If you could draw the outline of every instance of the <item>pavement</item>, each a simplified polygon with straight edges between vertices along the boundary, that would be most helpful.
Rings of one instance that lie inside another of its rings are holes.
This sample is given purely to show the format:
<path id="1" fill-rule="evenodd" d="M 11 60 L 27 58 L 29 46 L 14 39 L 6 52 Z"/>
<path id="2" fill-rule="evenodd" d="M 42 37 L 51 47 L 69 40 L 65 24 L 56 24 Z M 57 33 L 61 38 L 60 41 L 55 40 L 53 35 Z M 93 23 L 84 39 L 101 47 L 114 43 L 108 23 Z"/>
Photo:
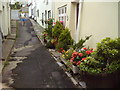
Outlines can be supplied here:
<path id="1" fill-rule="evenodd" d="M 38 38 L 41 33 L 44 29 L 41 27 L 36 23 L 32 23 L 28 20 L 24 26 L 23 27 L 19 21 L 19 26 L 17 34 L 17 38 L 8 60 L 10 63 L 10 65 L 5 68 L 3 74 L 3 82 L 14 88 L 76 88 L 76 86 L 74 84 L 66 74 L 64 71 L 56 62 L 49 51 L 44 47 Z M 40 31 L 39 33 L 35 33 L 34 30 Z"/>
<path id="2" fill-rule="evenodd" d="M 5 61 L 0 61 L 0 81 L 2 81 L 2 74 L 4 66 L 4 64 L 7 60 L 8 59 L 12 49 L 15 42 L 16 36 L 17 25 L 17 21 L 16 20 L 12 20 L 11 23 L 11 33 L 5 38 L 3 43 L 2 46 L 2 59 Z M 0 83 L 0 88 L 7 88 L 9 87 L 1 82 Z"/>

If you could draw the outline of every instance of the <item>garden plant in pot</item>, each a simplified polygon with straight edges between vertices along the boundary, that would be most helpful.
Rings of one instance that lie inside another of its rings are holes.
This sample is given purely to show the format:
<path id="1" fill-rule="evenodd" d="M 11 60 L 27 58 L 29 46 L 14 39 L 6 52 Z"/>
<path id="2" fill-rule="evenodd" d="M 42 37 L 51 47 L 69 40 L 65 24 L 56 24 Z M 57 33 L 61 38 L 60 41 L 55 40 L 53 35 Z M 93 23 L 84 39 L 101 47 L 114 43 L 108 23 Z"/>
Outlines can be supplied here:
<path id="1" fill-rule="evenodd" d="M 120 77 L 119 76 L 120 70 L 119 72 L 120 68 L 120 38 L 113 39 L 109 38 L 105 38 L 107 39 L 103 39 L 100 43 L 97 44 L 97 49 L 90 55 L 92 56 L 87 57 L 85 62 L 81 62 L 79 66 L 80 70 L 84 71 L 85 72 L 87 73 L 85 74 L 84 74 L 86 82 L 89 81 L 88 83 L 88 87 L 109 87 L 107 88 L 112 87 L 119 87 L 118 85 L 120 84 L 119 81 Z M 96 81 L 95 82 L 97 81 L 96 85 L 89 84 L 92 82 Z M 90 83 L 90 79 L 92 77 L 91 81 Z"/>

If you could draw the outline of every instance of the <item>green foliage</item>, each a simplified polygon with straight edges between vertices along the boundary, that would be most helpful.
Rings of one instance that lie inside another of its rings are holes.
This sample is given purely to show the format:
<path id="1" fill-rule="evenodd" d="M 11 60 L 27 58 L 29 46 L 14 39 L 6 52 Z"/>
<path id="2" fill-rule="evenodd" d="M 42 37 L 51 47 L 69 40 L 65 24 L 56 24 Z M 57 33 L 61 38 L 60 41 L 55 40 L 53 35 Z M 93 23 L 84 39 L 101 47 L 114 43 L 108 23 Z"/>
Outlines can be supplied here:
<path id="1" fill-rule="evenodd" d="M 64 31 L 63 29 L 58 39 L 58 44 L 56 45 L 56 49 L 59 50 L 61 48 L 65 49 L 63 50 L 68 50 L 69 49 L 72 44 L 73 46 L 73 39 L 71 37 L 70 32 L 68 28 L 64 28 L 66 29 Z"/>
<path id="2" fill-rule="evenodd" d="M 108 74 L 109 73 L 115 72 L 115 71 L 120 69 L 120 60 L 116 60 L 118 61 L 114 61 L 110 64 L 107 64 L 105 70 Z"/>
<path id="3" fill-rule="evenodd" d="M 120 69 L 120 38 L 113 39 L 109 38 L 107 38 L 103 39 L 99 44 L 98 42 L 96 51 L 93 52 L 91 56 L 92 57 L 88 57 L 86 62 L 82 62 L 79 66 L 81 70 L 86 71 L 90 73 L 95 73 L 93 74 L 102 73 L 112 73 Z"/>
<path id="4" fill-rule="evenodd" d="M 81 39 L 78 43 L 74 44 L 73 47 L 75 49 L 82 49 L 85 45 L 84 44 L 88 39 L 89 41 L 89 39 L 92 35 L 88 36 L 86 36 L 85 39 Z"/>
<path id="5" fill-rule="evenodd" d="M 20 9 L 22 7 L 19 2 L 14 3 L 16 4 L 10 5 L 11 7 L 11 9 Z"/>
<path id="6" fill-rule="evenodd" d="M 51 41 L 48 41 L 46 45 L 47 49 L 48 48 L 54 49 L 55 48 L 52 42 L 51 44 Z"/>
<path id="7" fill-rule="evenodd" d="M 47 27 L 46 31 L 49 37 L 52 37 L 52 33 L 53 23 L 53 19 L 49 19 L 48 22 L 48 29 Z"/>
<path id="8" fill-rule="evenodd" d="M 58 20 L 52 30 L 52 34 L 53 38 L 57 38 L 58 39 L 61 33 L 64 28 L 62 24 L 61 24 Z"/>
<path id="9" fill-rule="evenodd" d="M 102 61 L 110 64 L 112 61 L 117 60 L 120 58 L 120 38 L 116 38 L 115 40 L 110 38 L 105 38 L 107 39 L 103 39 L 100 44 L 99 42 L 97 45 L 97 50 L 95 51 L 96 55 L 96 57 L 95 58 L 102 62 Z"/>
<path id="10" fill-rule="evenodd" d="M 80 70 L 85 71 L 89 73 L 95 74 L 100 73 L 102 72 L 101 68 L 97 67 L 99 66 L 99 61 L 98 61 L 91 57 L 87 57 L 85 61 L 84 59 L 84 63 L 83 61 L 79 66 Z"/>

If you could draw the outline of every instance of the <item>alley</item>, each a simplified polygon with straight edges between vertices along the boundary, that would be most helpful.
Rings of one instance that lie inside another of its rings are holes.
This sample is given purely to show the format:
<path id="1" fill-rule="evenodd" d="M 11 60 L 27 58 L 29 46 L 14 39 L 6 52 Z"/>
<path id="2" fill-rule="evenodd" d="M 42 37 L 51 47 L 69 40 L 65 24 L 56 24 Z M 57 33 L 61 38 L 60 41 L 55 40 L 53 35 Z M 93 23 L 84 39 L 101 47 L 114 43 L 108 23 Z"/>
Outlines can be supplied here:
<path id="1" fill-rule="evenodd" d="M 59 67 L 53 58 L 50 53 L 41 43 L 36 36 L 31 23 L 30 20 L 27 20 L 25 25 L 23 26 L 22 26 L 20 21 L 18 24 L 17 39 L 15 43 L 14 47 L 10 56 L 15 59 L 11 59 L 12 62 L 19 59 L 18 58 L 23 58 L 19 60 L 23 62 L 19 63 L 18 63 L 16 68 L 12 70 L 12 77 L 14 82 L 11 85 L 11 87 L 16 88 L 75 88 L 75 86 L 72 82 L 67 76 L 63 70 Z"/>

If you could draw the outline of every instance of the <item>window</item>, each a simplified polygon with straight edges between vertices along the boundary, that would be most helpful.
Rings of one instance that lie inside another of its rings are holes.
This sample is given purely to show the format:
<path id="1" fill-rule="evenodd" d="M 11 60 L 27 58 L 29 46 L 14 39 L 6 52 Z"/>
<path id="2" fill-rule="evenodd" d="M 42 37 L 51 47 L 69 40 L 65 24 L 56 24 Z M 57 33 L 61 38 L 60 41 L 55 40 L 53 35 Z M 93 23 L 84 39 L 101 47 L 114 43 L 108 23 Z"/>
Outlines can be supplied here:
<path id="1" fill-rule="evenodd" d="M 37 10 L 37 15 L 39 18 L 39 10 Z"/>
<path id="2" fill-rule="evenodd" d="M 49 10 L 48 13 L 48 19 L 51 18 L 51 10 Z"/>
<path id="3" fill-rule="evenodd" d="M 45 10 L 45 20 L 47 20 L 47 10 Z"/>
<path id="4" fill-rule="evenodd" d="M 42 13 L 42 25 L 44 25 L 44 13 Z"/>
<path id="5" fill-rule="evenodd" d="M 66 18 L 67 6 L 63 6 L 63 7 L 58 8 L 58 13 L 59 11 L 58 15 L 59 21 L 63 21 L 63 24 L 65 27 L 66 23 Z"/>

